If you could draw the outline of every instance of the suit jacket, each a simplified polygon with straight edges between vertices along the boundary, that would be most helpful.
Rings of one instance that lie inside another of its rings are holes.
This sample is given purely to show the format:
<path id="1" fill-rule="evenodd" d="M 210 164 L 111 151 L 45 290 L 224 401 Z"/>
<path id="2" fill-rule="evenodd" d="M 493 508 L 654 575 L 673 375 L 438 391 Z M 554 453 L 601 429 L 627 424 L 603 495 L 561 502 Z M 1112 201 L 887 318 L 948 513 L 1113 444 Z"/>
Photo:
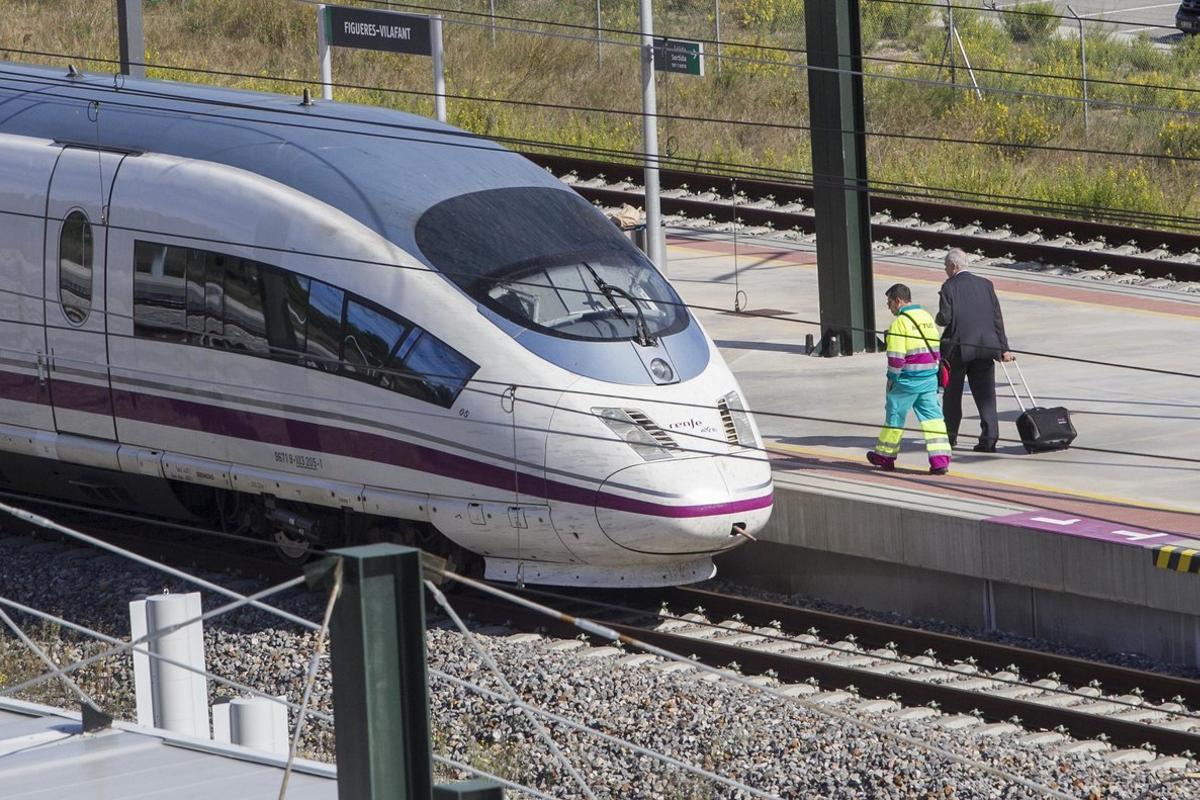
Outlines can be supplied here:
<path id="1" fill-rule="evenodd" d="M 944 327 L 943 348 L 952 364 L 962 364 L 977 359 L 998 360 L 1002 352 L 1009 349 L 999 302 L 991 282 L 970 272 L 960 271 L 944 282 L 939 292 L 939 306 L 936 322 Z"/>

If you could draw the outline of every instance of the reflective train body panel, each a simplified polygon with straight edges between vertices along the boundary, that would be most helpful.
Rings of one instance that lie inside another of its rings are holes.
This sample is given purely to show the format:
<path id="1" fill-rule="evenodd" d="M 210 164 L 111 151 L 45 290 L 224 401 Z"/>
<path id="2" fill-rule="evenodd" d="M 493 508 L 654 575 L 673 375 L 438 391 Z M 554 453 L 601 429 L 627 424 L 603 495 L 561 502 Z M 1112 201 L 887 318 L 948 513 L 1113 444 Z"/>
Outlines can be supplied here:
<path id="1" fill-rule="evenodd" d="M 629 586 L 683 583 L 712 576 L 712 557 L 763 527 L 771 509 L 772 483 L 760 438 L 734 379 L 712 343 L 659 273 L 601 214 L 544 171 L 494 144 L 400 112 L 327 103 L 303 107 L 290 98 L 155 81 L 65 78 L 62 71 L 6 64 L 0 79 L 0 451 L 24 464 L 67 465 L 268 499 L 267 507 L 340 509 L 374 518 L 427 523 L 464 549 L 484 557 L 488 576 L 539 583 Z"/>

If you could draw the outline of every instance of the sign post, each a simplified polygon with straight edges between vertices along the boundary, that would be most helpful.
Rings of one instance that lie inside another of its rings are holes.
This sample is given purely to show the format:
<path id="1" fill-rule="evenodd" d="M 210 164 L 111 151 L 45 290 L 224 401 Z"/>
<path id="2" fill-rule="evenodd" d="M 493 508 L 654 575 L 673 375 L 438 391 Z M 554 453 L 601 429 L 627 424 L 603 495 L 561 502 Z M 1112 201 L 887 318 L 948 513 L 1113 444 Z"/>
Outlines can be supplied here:
<path id="1" fill-rule="evenodd" d="M 644 176 L 647 248 L 647 256 L 665 274 L 667 270 L 665 244 L 662 233 L 659 190 L 659 159 L 657 129 L 655 71 L 655 54 L 651 0 L 639 0 L 639 19 L 641 31 L 641 66 L 643 93 Z"/>
<path id="2" fill-rule="evenodd" d="M 395 12 L 327 5 L 318 5 L 318 44 L 323 98 L 332 99 L 332 72 L 330 48 L 334 46 L 431 56 L 433 65 L 435 112 L 439 121 L 446 122 L 446 110 L 442 26 L 442 18 L 438 16 L 411 15 Z"/>

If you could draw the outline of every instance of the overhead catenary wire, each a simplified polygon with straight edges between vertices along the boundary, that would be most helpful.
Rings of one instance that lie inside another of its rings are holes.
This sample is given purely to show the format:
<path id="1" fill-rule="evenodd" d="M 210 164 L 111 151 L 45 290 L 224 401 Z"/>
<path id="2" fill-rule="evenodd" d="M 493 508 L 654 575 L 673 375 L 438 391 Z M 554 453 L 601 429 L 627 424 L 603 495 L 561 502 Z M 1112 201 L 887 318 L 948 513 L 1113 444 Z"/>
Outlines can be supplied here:
<path id="1" fill-rule="evenodd" d="M 176 233 L 125 225 L 108 224 L 108 229 L 152 236 L 180 238 L 203 243 L 276 253 L 288 257 L 299 256 L 366 266 L 373 266 L 412 271 L 455 278 L 464 276 L 452 270 L 436 270 L 421 264 L 399 264 L 336 254 L 211 237 L 190 235 L 181 237 Z M 1040 351 L 1013 349 L 1014 353 L 1125 370 L 1189 378 L 1200 378 L 1200 374 L 1180 370 L 1159 368 L 1124 362 L 1114 362 Z M 781 316 L 743 310 L 735 312 L 742 316 L 787 323 L 821 327 L 822 321 L 791 316 Z M 662 299 L 654 301 L 661 305 L 699 311 L 728 312 L 727 308 L 702 304 Z M 0 208 L 0 215 L 64 222 L 65 218 L 9 210 Z M 0 289 L 0 294 L 41 301 L 44 296 L 8 289 Z M 849 325 L 840 325 L 844 329 L 880 335 L 887 330 Z M 545 284 L 516 279 L 504 281 L 509 285 L 545 288 Z M 568 287 L 554 287 L 561 292 L 590 294 L 591 290 Z M 105 311 L 110 317 L 132 320 L 134 315 Z M 23 323 L 24 319 L 0 318 L 0 322 Z M 120 338 L 138 338 L 127 334 L 116 334 L 109 332 L 109 336 Z M 945 343 L 954 344 L 953 337 L 940 339 Z"/>
<path id="2" fill-rule="evenodd" d="M 938 745 L 808 700 L 800 696 L 791 696 L 773 687 L 761 685 L 740 674 L 710 666 L 666 649 L 644 642 L 589 619 L 571 615 L 485 583 L 461 575 L 445 569 L 442 573 L 447 579 L 577 628 L 587 634 L 605 640 L 630 646 L 677 663 L 682 663 L 721 679 L 802 707 L 819 716 L 832 718 L 849 725 L 936 755 L 959 765 L 979 770 L 1006 782 L 1018 784 L 1031 791 L 1060 800 L 1076 800 L 1074 796 L 998 768 L 990 764 L 963 756 Z"/>
<path id="3" fill-rule="evenodd" d="M 863 135 L 879 138 L 971 146 L 982 146 L 1025 151 L 1030 150 L 1092 156 L 1099 155 L 1126 158 L 1136 158 L 1173 163 L 1190 163 L 1200 161 L 1200 157 L 1181 154 L 1139 152 L 1035 143 L 937 136 L 922 134 L 864 130 Z M 853 134 L 859 131 L 799 125 L 794 123 L 772 123 L 674 115 L 670 119 L 803 131 L 812 131 Z M 888 74 L 867 73 L 832 68 L 808 67 L 813 70 L 855 74 L 864 77 L 885 77 L 890 80 L 926 85 L 948 86 L 941 81 Z M 516 101 L 461 95 L 445 95 L 453 99 L 484 102 L 499 102 L 559 108 L 563 110 L 587 110 L 583 107 L 532 101 Z M 1060 101 L 1081 102 L 1079 98 L 1063 95 L 1036 95 L 1018 90 L 994 88 L 989 90 L 1024 97 L 1032 96 Z M 294 115 L 299 118 L 331 118 L 311 110 L 297 111 L 290 109 L 265 109 L 249 106 L 255 110 Z M 1200 117 L 1200 111 L 1147 107 L 1147 110 L 1188 116 Z M 236 106 L 227 102 L 203 100 L 196 98 L 183 98 L 157 93 L 161 96 L 193 103 Z M 373 90 L 427 96 L 433 96 L 432 92 L 359 86 Z M 133 96 L 154 96 L 145 90 L 123 87 L 118 90 L 109 87 L 106 91 L 114 91 Z M 593 108 L 594 112 L 617 113 L 632 116 L 644 116 L 642 111 Z M 0 70 L 0 74 L 17 75 L 28 82 L 46 79 Z M 500 136 L 485 137 L 469 134 L 488 141 L 511 142 L 512 138 Z M 284 77 L 276 79 L 282 82 L 305 82 Z M 84 84 L 79 87 L 95 90 L 102 88 Z M 180 71 L 190 71 L 185 67 L 164 67 Z M 223 74 L 218 71 L 200 69 L 196 71 Z M 243 77 L 265 78 L 242 73 Z M 321 129 L 310 125 L 301 125 L 306 128 Z M 454 133 L 440 130 L 443 135 Z M 154 64 L 148 64 L 152 68 L 161 68 Z M 368 123 L 376 127 L 382 123 Z M 669 115 L 655 114 L 661 118 Z M 1100 101 L 1090 101 L 1094 105 Z"/>
<path id="4" fill-rule="evenodd" d="M 830 185 L 850 191 L 868 191 L 873 187 L 881 191 L 892 191 L 902 195 L 913 195 L 936 199 L 959 199 L 973 196 L 983 205 L 1007 207 L 1013 202 L 1020 203 L 1017 207 L 1035 210 L 1058 209 L 1089 215 L 1101 212 L 1107 217 L 1142 221 L 1147 224 L 1182 225 L 1191 225 L 1192 218 L 1157 214 L 1151 215 L 1119 208 L 1097 207 L 1054 201 L 1042 201 L 1031 198 L 1015 197 L 944 187 L 934 187 L 873 179 L 848 181 L 832 184 L 826 179 L 819 179 L 818 185 Z M 812 173 L 795 170 L 696 158 L 682 158 L 624 150 L 524 138 L 497 136 L 491 138 L 465 131 L 436 130 L 441 135 L 567 152 L 657 163 L 661 166 L 686 165 L 709 168 L 722 177 L 760 178 L 765 174 L 787 179 L 813 179 Z M 189 102 L 274 113 L 296 113 L 286 109 L 269 109 L 223 101 L 193 99 Z M 58 86 L 63 84 L 53 79 L 0 70 L 0 74 L 17 75 L 12 80 L 42 86 Z M 174 98 L 163 93 L 121 88 L 120 93 L 130 96 Z M 408 137 L 388 137 L 384 134 L 340 129 L 335 132 L 394 139 L 398 141 L 413 141 Z M 711 122 L 723 124 L 751 124 L 774 127 L 788 127 L 782 123 L 743 123 L 711 117 Z M 524 103 L 534 101 L 506 101 L 482 97 L 458 96 L 469 101 Z M 220 114 L 170 110 L 196 117 L 232 118 Z M 1026 147 L 1018 143 L 992 142 L 988 140 L 963 140 L 982 142 L 989 146 Z M 389 127 L 410 130 L 432 131 L 422 126 L 392 123 Z M 425 95 L 430 93 L 375 87 L 367 87 L 379 91 Z M 121 107 L 144 109 L 144 105 L 125 103 L 109 99 L 108 103 Z M 433 143 L 439 146 L 472 147 L 465 144 L 444 141 Z M 312 130 L 331 130 L 320 126 L 297 125 Z M 1142 154 L 1112 151 L 1120 155 L 1136 157 Z M 109 91 L 106 87 L 88 86 L 92 91 Z M 642 112 L 612 110 L 616 113 L 636 115 Z M 314 113 L 300 112 L 307 116 L 322 117 Z M 556 105 L 565 109 L 584 108 Z M 478 149 L 494 150 L 483 145 Z M 325 119 L 342 119 L 325 115 Z M 376 126 L 382 123 L 361 123 Z M 686 118 L 702 121 L 706 118 Z"/>
<path id="5" fill-rule="evenodd" d="M 499 398 L 510 388 L 601 398 L 605 400 L 651 401 L 674 407 L 712 411 L 712 405 L 676 400 L 655 400 L 642 395 L 627 395 L 554 387 L 518 382 L 471 378 L 472 382 L 502 387 L 501 391 L 489 391 L 478 386 L 465 385 L 463 391 Z M 759 417 L 769 417 L 875 429 L 879 427 L 878 421 L 861 421 L 767 410 L 750 411 Z M 1077 445 L 1072 448 L 1077 451 L 1153 459 L 1184 463 L 1200 463 L 1200 458 Z M 714 444 L 727 445 L 726 440 L 686 431 L 672 431 L 673 436 L 692 439 Z M 455 376 L 416 373 L 406 369 L 379 367 L 376 372 L 405 376 L 451 378 Z M 576 438 L 588 438 L 600 441 L 610 441 L 607 436 L 530 428 L 522 425 L 513 428 L 550 433 L 563 433 Z M 115 369 L 130 373 L 143 373 L 160 378 L 167 377 L 161 370 L 150 370 L 127 366 L 122 366 Z M 1195 374 L 1131 366 L 1130 368 L 1189 378 L 1200 377 Z M 558 408 L 554 403 L 522 398 L 521 403 L 552 409 Z M 561 413 L 599 417 L 595 412 L 589 410 L 562 408 Z M 260 392 L 262 387 L 238 385 L 226 382 L 215 384 L 222 388 L 238 388 Z M 347 401 L 351 405 L 393 411 L 391 407 L 357 401 Z M 780 452 L 771 448 L 744 444 L 743 449 L 771 454 Z M 1107 366 L 1123 366 L 1119 364 L 1078 359 L 1084 363 L 1101 364 Z M 405 412 L 444 418 L 443 414 L 432 412 Z M 711 451 L 679 448 L 681 452 L 711 453 Z M 1014 443 L 1020 441 L 1002 436 L 997 441 L 1004 443 Z M 90 362 L 59 358 L 87 367 Z M 900 428 L 906 432 L 923 433 L 919 428 Z M 777 316 L 746 314 L 779 321 Z M 718 307 L 695 306 L 695 308 L 725 311 Z M 272 394 L 278 396 L 287 392 L 273 388 Z M 116 337 L 137 338 L 127 334 L 109 334 Z M 5 348 L 10 352 L 27 355 L 33 354 Z M 176 377 L 193 380 L 194 376 L 177 375 Z M 793 320 L 810 324 L 818 324 L 812 321 Z M 328 359 L 322 359 L 331 363 L 345 363 Z M 1012 351 L 1026 354 L 1026 351 Z"/>

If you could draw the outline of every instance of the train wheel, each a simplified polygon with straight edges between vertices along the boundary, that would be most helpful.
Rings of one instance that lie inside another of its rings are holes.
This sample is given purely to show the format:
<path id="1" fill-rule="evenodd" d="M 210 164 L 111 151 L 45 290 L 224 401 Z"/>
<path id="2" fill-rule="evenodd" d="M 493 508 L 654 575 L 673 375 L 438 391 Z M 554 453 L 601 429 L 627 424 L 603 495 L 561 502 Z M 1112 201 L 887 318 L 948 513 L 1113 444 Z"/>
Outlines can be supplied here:
<path id="1" fill-rule="evenodd" d="M 291 565 L 301 565 L 307 562 L 313 555 L 313 545 L 309 540 L 295 536 L 284 530 L 277 528 L 271 532 L 270 537 L 274 545 L 277 556 L 285 563 Z"/>

